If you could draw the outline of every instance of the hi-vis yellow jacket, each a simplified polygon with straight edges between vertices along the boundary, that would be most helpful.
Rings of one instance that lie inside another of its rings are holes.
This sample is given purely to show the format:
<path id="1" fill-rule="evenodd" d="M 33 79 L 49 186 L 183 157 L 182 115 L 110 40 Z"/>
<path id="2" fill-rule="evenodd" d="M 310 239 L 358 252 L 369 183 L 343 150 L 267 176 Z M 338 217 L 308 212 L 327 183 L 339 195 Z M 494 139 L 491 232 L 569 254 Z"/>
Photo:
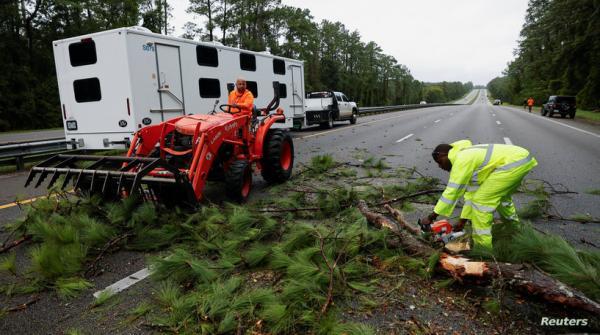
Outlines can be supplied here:
<path id="1" fill-rule="evenodd" d="M 440 215 L 447 216 L 451 215 L 457 202 L 465 192 L 475 192 L 479 187 L 489 176 L 493 171 L 506 171 L 508 172 L 516 170 L 523 166 L 528 165 L 528 170 L 538 164 L 526 149 L 514 145 L 496 144 L 490 144 L 472 145 L 471 141 L 467 140 L 461 140 L 451 144 L 452 148 L 448 153 L 448 157 L 452 164 L 448 183 L 442 195 L 434 208 L 434 212 Z"/>

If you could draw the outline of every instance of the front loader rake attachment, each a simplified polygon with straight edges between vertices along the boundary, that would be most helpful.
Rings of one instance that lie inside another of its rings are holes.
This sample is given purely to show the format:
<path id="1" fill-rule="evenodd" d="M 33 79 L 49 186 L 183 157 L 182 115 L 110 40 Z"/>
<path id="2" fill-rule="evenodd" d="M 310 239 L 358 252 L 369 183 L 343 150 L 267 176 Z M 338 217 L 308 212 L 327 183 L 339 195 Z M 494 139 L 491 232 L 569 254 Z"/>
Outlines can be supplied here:
<path id="1" fill-rule="evenodd" d="M 57 155 L 39 164 L 32 168 L 26 182 L 26 188 L 39 175 L 35 187 L 39 187 L 49 175 L 48 189 L 50 188 L 64 175 L 61 188 L 65 189 L 72 179 L 75 192 L 98 194 L 107 200 L 111 200 L 135 195 L 144 200 L 162 204 L 180 206 L 186 204 L 193 206 L 198 203 L 186 172 L 180 170 L 160 158 L 143 157 L 99 156 L 87 155 Z"/>

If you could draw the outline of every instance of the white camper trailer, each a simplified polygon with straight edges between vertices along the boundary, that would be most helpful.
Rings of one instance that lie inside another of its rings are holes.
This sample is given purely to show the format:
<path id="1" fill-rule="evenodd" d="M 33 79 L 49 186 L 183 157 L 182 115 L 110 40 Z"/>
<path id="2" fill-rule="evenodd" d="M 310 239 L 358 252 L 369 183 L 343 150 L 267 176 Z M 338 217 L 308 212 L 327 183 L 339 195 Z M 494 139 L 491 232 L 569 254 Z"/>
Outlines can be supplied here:
<path id="1" fill-rule="evenodd" d="M 53 46 L 66 140 L 75 140 L 80 149 L 124 148 L 134 132 L 146 125 L 154 124 L 184 114 L 205 114 L 214 110 L 216 104 L 227 104 L 229 91 L 233 90 L 236 78 L 242 76 L 247 80 L 247 87 L 255 95 L 255 106 L 264 108 L 274 96 L 273 83 L 280 82 L 280 105 L 286 114 L 286 121 L 275 126 L 283 128 L 292 128 L 294 116 L 304 118 L 304 79 L 303 62 L 272 55 L 266 52 L 253 52 L 224 46 L 218 43 L 199 42 L 156 34 L 140 27 L 128 27 L 80 36 L 53 42 Z"/>

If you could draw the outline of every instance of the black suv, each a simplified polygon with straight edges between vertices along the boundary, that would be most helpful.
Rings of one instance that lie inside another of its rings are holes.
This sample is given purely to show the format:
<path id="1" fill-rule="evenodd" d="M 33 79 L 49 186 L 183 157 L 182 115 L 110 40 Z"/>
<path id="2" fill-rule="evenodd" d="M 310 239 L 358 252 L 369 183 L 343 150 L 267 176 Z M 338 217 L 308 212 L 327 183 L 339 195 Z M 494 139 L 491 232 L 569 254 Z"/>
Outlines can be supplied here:
<path id="1" fill-rule="evenodd" d="M 550 96 L 547 102 L 542 105 L 541 113 L 544 117 L 548 114 L 549 117 L 552 117 L 554 113 L 560 113 L 561 117 L 564 118 L 568 115 L 573 119 L 575 117 L 576 109 L 576 98 L 573 96 Z"/>

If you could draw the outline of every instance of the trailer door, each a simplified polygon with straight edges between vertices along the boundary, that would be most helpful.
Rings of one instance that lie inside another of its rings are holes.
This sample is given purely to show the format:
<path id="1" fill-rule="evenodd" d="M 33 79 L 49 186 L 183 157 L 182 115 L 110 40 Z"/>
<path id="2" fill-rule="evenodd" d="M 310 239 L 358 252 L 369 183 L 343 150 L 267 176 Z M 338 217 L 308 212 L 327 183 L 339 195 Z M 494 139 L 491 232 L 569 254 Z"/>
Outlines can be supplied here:
<path id="1" fill-rule="evenodd" d="M 304 94 L 303 77 L 302 68 L 297 65 L 290 65 L 292 72 L 292 105 L 290 105 L 294 115 L 304 115 L 303 109 L 304 103 Z"/>
<path id="2" fill-rule="evenodd" d="M 160 107 L 156 109 L 152 109 L 151 112 L 160 113 L 162 121 L 181 115 L 185 115 L 184 98 L 183 92 L 182 75 L 180 55 L 180 51 L 178 46 L 174 46 L 156 43 L 155 48 L 158 86 L 158 90 L 157 94 L 159 95 Z"/>

